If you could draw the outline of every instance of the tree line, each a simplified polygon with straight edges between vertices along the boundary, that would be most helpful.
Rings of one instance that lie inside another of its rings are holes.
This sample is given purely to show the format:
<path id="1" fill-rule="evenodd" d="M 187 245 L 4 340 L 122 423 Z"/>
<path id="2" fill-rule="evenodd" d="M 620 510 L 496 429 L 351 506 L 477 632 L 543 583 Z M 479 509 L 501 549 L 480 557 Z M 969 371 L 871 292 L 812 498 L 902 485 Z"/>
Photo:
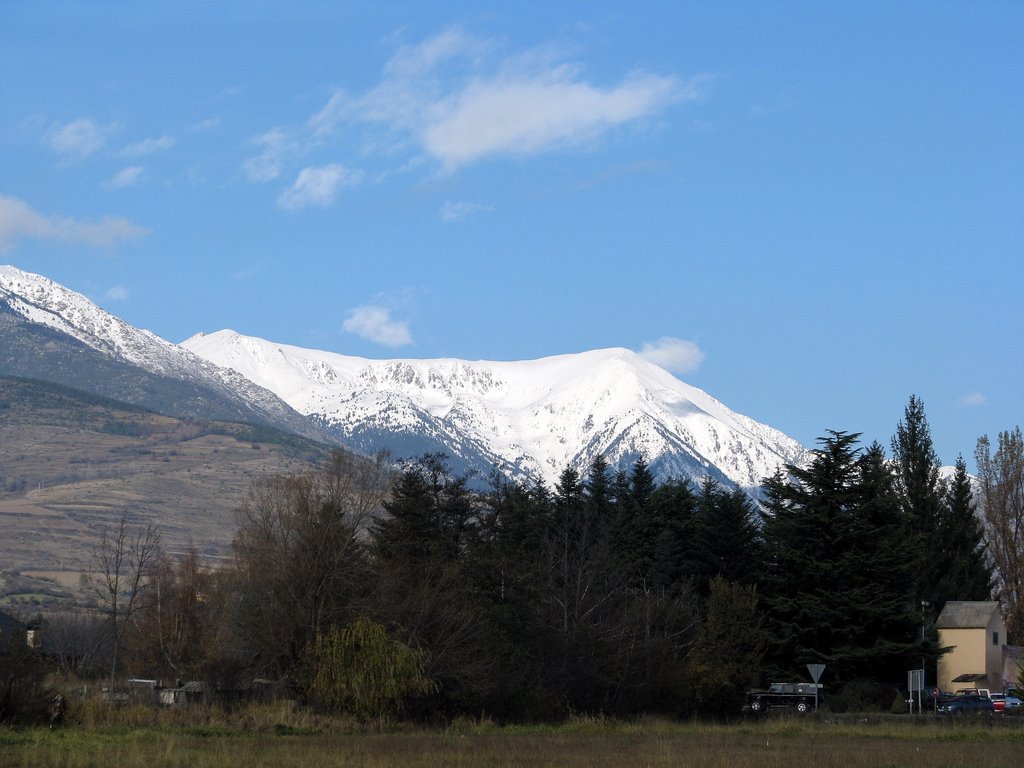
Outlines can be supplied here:
<path id="1" fill-rule="evenodd" d="M 804 679 L 806 663 L 825 663 L 834 706 L 890 703 L 894 687 L 926 658 L 932 680 L 939 650 L 933 622 L 945 601 L 1001 599 L 1012 640 L 1024 631 L 1024 554 L 1018 537 L 1024 527 L 1024 452 L 1019 429 L 1000 435 L 994 456 L 985 437 L 979 443 L 977 493 L 961 457 L 951 478 L 942 479 L 921 400 L 912 396 L 891 442 L 891 457 L 879 443 L 862 446 L 858 435 L 834 430 L 821 437 L 806 465 L 784 467 L 765 480 L 758 499 L 709 479 L 656 481 L 643 457 L 617 472 L 600 456 L 582 473 L 567 467 L 554 486 L 517 484 L 495 473 L 486 491 L 478 491 L 439 454 L 425 455 L 394 472 L 383 456 L 371 461 L 340 453 L 314 472 L 258 480 L 241 503 L 231 564 L 213 571 L 196 557 L 153 559 L 136 600 L 114 604 L 108 635 L 133 674 L 204 680 L 221 689 L 239 688 L 256 678 L 278 681 L 295 696 L 315 705 L 368 717 L 401 716 L 428 719 L 480 713 L 504 720 L 556 719 L 572 712 L 630 715 L 642 712 L 726 714 L 738 710 L 744 688 L 774 679 Z"/>

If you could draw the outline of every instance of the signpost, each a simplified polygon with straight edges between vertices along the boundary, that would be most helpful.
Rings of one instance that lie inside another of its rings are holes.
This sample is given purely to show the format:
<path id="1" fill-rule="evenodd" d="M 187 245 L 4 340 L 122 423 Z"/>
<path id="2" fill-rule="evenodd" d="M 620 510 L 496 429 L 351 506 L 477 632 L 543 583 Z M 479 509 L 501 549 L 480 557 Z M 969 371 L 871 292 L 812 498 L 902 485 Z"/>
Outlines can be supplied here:
<path id="1" fill-rule="evenodd" d="M 911 703 L 910 712 L 913 713 L 913 702 L 915 698 L 914 692 L 917 692 L 916 698 L 918 703 L 919 714 L 923 714 L 923 698 L 924 676 L 924 669 L 908 670 L 908 687 L 911 697 Z"/>
<path id="2" fill-rule="evenodd" d="M 818 708 L 818 694 L 820 687 L 819 681 L 821 676 L 825 669 L 825 664 L 807 664 L 808 671 L 815 685 L 815 711 L 817 714 Z"/>

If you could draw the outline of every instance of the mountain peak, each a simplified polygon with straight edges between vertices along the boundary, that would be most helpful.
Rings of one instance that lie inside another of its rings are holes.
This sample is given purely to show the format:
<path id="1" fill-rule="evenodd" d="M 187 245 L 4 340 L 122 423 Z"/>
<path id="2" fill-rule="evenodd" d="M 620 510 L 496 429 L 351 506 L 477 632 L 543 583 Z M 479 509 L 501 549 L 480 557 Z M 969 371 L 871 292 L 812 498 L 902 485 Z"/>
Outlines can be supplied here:
<path id="1" fill-rule="evenodd" d="M 343 441 L 368 451 L 407 445 L 423 450 L 444 450 L 485 476 L 495 465 L 523 478 L 541 479 L 552 485 L 561 471 L 570 466 L 582 471 L 600 453 L 614 465 L 628 463 L 641 454 L 665 476 L 677 474 L 699 478 L 707 475 L 751 489 L 782 463 L 800 461 L 804 448 L 780 432 L 734 412 L 703 391 L 684 382 L 629 349 L 618 347 L 519 361 L 470 361 L 451 358 L 374 360 L 279 344 L 227 330 L 188 339 L 183 345 L 201 357 L 235 371 L 275 393 L 297 410 L 324 425 Z"/>

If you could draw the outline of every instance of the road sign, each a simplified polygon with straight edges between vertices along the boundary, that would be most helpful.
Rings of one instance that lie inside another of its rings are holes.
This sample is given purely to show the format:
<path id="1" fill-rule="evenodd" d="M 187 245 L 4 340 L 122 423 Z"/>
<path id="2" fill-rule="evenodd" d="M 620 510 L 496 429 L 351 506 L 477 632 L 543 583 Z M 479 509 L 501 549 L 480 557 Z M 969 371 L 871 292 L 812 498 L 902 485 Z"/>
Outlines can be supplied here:
<path id="1" fill-rule="evenodd" d="M 825 664 L 807 664 L 808 671 L 816 685 L 815 690 L 815 712 L 818 712 L 818 691 L 821 686 L 818 684 L 821 676 L 825 668 Z"/>

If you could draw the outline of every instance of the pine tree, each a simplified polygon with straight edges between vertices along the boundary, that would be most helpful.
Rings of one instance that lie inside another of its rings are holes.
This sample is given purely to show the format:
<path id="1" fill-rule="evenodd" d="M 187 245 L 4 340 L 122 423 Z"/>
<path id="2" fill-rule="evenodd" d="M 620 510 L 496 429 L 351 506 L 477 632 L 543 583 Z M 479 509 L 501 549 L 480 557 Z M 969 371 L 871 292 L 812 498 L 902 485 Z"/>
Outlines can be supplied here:
<path id="1" fill-rule="evenodd" d="M 452 475 L 446 456 L 442 454 L 427 454 L 405 468 L 394 489 L 391 498 L 383 504 L 386 515 L 377 522 L 371 530 L 377 555 L 387 560 L 398 559 L 411 565 L 434 559 L 449 561 L 456 559 L 464 543 L 464 537 L 473 510 L 472 497 L 467 487 L 468 477 Z"/>
<path id="2" fill-rule="evenodd" d="M 933 613 L 937 613 L 948 597 L 939 590 L 938 584 L 950 564 L 945 542 L 940 539 L 939 526 L 942 511 L 944 490 L 939 476 L 940 463 L 934 448 L 922 400 L 912 394 L 892 441 L 895 487 L 904 511 L 913 522 L 907 546 L 910 555 L 916 563 L 916 598 L 929 604 Z"/>
<path id="3" fill-rule="evenodd" d="M 970 477 L 963 456 L 958 456 L 953 477 L 949 481 L 939 524 L 939 538 L 943 543 L 948 565 L 937 581 L 937 591 L 949 600 L 982 601 L 991 599 L 992 587 L 992 569 L 989 555 L 985 546 L 981 524 L 976 511 Z"/>
<path id="4" fill-rule="evenodd" d="M 654 542 L 653 559 L 650 576 L 652 585 L 679 593 L 692 570 L 689 561 L 696 505 L 696 500 L 688 480 L 675 479 L 658 486 L 650 496 L 649 505 L 654 531 Z"/>
<path id="5" fill-rule="evenodd" d="M 922 650 L 909 583 L 901 583 L 899 542 L 906 528 L 894 513 L 897 507 L 880 448 L 873 446 L 863 458 L 858 458 L 857 435 L 833 431 L 821 440 L 807 468 L 788 466 L 789 483 L 777 476 L 765 482 L 767 512 L 763 532 L 767 556 L 763 590 L 769 610 L 773 660 L 781 668 L 792 669 L 814 661 L 828 663 L 837 681 L 894 674 Z"/>

